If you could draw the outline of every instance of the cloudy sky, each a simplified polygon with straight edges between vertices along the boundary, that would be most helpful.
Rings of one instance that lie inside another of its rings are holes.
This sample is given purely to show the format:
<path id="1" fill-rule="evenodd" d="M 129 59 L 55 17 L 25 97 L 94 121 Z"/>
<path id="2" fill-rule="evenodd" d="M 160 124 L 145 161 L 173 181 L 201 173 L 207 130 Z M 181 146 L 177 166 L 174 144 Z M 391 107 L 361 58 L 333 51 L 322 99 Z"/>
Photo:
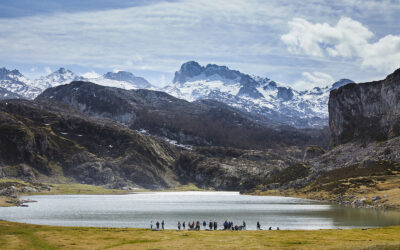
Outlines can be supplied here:
<path id="1" fill-rule="evenodd" d="M 349 78 L 359 82 L 380 79 L 400 67 L 400 0 L 347 0 L 325 1 L 310 0 L 306 1 L 278 0 L 163 0 L 98 0 L 94 1 L 74 0 L 1 0 L 0 5 L 0 67 L 16 68 L 32 79 L 63 66 L 79 74 L 102 74 L 108 71 L 125 70 L 146 78 L 156 85 L 164 85 L 171 81 L 174 73 L 184 61 L 195 60 L 202 64 L 215 63 L 248 73 L 270 78 L 279 82 L 301 89 L 327 85 L 340 78 Z"/>

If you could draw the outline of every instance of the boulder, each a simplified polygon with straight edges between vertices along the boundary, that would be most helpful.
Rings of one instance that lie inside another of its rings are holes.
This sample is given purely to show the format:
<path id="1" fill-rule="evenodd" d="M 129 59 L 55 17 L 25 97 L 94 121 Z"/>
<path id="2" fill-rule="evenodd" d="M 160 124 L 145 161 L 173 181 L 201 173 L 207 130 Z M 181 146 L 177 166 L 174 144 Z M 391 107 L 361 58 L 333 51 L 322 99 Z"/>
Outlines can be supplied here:
<path id="1" fill-rule="evenodd" d="M 320 147 L 315 145 L 311 145 L 306 148 L 303 159 L 304 161 L 316 158 L 325 153 L 325 151 L 324 149 Z"/>
<path id="2" fill-rule="evenodd" d="M 18 193 L 17 188 L 13 186 L 10 186 L 1 190 L 0 191 L 0 196 L 7 196 L 13 198 L 18 198 Z"/>
<path id="3" fill-rule="evenodd" d="M 23 187 L 22 187 L 21 191 L 24 193 L 34 193 L 39 191 L 35 188 L 29 186 L 25 186 Z"/>
<path id="4" fill-rule="evenodd" d="M 375 196 L 371 198 L 371 201 L 376 201 L 381 199 L 381 197 L 379 196 Z"/>

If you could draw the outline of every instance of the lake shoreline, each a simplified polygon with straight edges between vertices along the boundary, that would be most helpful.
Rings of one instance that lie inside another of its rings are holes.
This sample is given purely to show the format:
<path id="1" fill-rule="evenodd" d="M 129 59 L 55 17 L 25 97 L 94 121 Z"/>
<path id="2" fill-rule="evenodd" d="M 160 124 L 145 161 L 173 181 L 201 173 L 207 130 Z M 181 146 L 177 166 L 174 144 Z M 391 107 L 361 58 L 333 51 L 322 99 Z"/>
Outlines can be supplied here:
<path id="1" fill-rule="evenodd" d="M 354 192 L 346 195 L 339 195 L 326 192 L 310 192 L 307 190 L 280 190 L 274 189 L 274 190 L 245 192 L 243 193 L 239 191 L 241 194 L 261 196 L 278 196 L 308 199 L 351 207 L 379 209 L 389 209 L 400 210 L 400 190 L 387 191 L 391 194 L 389 197 L 384 197 L 381 192 L 373 191 L 367 194 Z M 147 192 L 172 192 L 177 191 L 181 192 L 186 191 L 216 191 L 214 190 L 208 190 L 199 188 L 192 184 L 166 189 L 157 190 L 143 189 L 119 190 L 121 189 L 110 189 L 100 186 L 72 183 L 59 184 L 49 183 L 37 183 L 32 186 L 32 183 L 25 182 L 17 179 L 0 179 L 1 184 L 9 182 L 13 185 L 20 186 L 20 190 L 26 187 L 34 187 L 39 190 L 36 192 L 18 192 L 18 196 L 21 197 L 33 195 L 60 195 L 91 194 L 95 195 L 110 194 L 127 194 Z M 0 196 L 0 207 L 19 206 L 25 204 L 18 198 L 14 197 Z M 380 199 L 375 201 L 370 201 L 374 197 L 380 197 Z M 41 191 L 38 187 L 44 187 Z"/>

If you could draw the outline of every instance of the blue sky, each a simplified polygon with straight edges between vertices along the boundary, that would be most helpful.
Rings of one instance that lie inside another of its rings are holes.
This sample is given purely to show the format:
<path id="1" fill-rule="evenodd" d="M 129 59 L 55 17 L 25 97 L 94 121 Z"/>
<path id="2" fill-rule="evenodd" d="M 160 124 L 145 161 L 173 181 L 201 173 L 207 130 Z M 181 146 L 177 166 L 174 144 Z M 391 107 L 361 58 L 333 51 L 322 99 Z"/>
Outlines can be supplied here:
<path id="1" fill-rule="evenodd" d="M 400 67 L 400 1 L 350 0 L 324 1 L 311 0 L 307 1 L 275 0 L 266 1 L 252 0 L 180 0 L 172 1 L 150 0 L 143 1 L 127 0 L 120 1 L 102 0 L 93 1 L 73 0 L 66 1 L 60 0 L 49 1 L 41 0 L 1 0 L 0 5 L 0 67 L 16 68 L 32 79 L 64 66 L 78 74 L 93 73 L 102 74 L 108 71 L 125 70 L 146 78 L 156 85 L 164 85 L 172 80 L 174 73 L 184 61 L 195 60 L 203 64 L 216 63 L 251 74 L 267 77 L 299 89 L 309 88 L 313 86 L 323 86 L 341 78 L 349 78 L 359 82 L 380 79 Z"/>

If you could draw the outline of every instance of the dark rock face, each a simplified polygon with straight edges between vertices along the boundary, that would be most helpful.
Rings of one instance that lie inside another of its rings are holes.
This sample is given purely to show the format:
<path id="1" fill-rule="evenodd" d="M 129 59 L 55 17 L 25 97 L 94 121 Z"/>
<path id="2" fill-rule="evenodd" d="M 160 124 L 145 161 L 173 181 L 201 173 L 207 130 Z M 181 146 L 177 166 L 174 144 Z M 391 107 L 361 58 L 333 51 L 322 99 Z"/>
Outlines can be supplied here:
<path id="1" fill-rule="evenodd" d="M 200 64 L 194 61 L 190 61 L 183 64 L 182 65 L 179 71 L 175 72 L 175 76 L 174 77 L 173 82 L 181 82 L 181 83 L 185 82 L 187 78 L 193 77 L 198 75 L 202 73 L 204 69 Z"/>
<path id="2" fill-rule="evenodd" d="M 138 77 L 133 74 L 129 72 L 123 71 L 118 71 L 117 73 L 109 72 L 104 75 L 104 78 L 113 80 L 129 82 L 140 88 L 148 88 L 152 87 L 150 83 L 145 79 L 142 77 Z"/>
<path id="3" fill-rule="evenodd" d="M 283 87 L 278 87 L 278 92 L 277 97 L 281 99 L 283 100 L 281 101 L 288 101 L 292 99 L 294 94 L 293 93 L 292 89 Z"/>
<path id="4" fill-rule="evenodd" d="M 359 139 L 364 140 L 384 140 L 398 136 L 400 132 L 400 68 L 383 80 L 368 83 L 354 84 L 351 83 L 331 92 L 329 102 L 329 122 L 331 133 L 331 141 L 333 145 L 343 144 L 350 141 Z"/>

